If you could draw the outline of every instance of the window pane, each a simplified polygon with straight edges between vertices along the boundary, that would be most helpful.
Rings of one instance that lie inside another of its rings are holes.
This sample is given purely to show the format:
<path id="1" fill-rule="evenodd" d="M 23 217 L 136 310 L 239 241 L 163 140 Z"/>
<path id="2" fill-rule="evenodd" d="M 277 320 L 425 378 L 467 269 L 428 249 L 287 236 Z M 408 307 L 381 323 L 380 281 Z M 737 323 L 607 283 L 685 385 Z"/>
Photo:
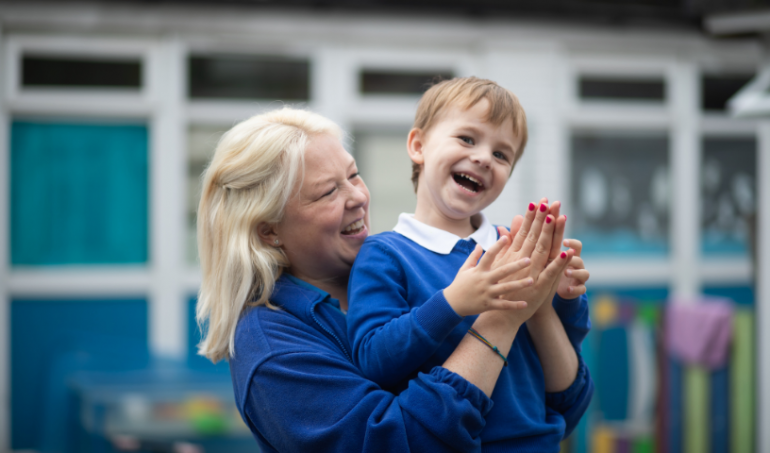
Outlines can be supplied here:
<path id="1" fill-rule="evenodd" d="M 220 55 L 218 56 L 192 56 L 189 60 L 189 92 L 191 98 L 220 98 L 237 99 L 242 98 L 280 100 L 305 101 L 309 99 L 309 62 L 305 60 L 293 60 L 280 57 L 262 56 L 234 56 Z"/>
<path id="2" fill-rule="evenodd" d="M 669 249 L 669 173 L 668 140 L 664 135 L 593 133 L 579 133 L 572 137 L 572 188 L 574 208 L 573 234 L 583 241 L 585 253 L 602 254 L 624 254 L 666 255 Z"/>
<path id="3" fill-rule="evenodd" d="M 406 140 L 408 129 L 388 131 L 366 132 L 361 131 L 355 134 L 355 155 L 359 170 L 370 192 L 371 199 L 370 206 L 370 217 L 372 233 L 377 233 L 391 230 L 396 224 L 399 214 L 403 212 L 414 212 L 416 201 L 411 180 L 411 161 L 408 156 L 406 148 Z"/>
<path id="4" fill-rule="evenodd" d="M 581 99 L 602 100 L 624 100 L 661 101 L 665 100 L 665 82 L 661 79 L 616 79 L 605 77 L 593 77 L 581 76 L 579 83 L 579 95 Z"/>
<path id="5" fill-rule="evenodd" d="M 715 76 L 705 75 L 702 79 L 702 110 L 723 111 L 727 109 L 727 101 L 741 89 L 746 84 L 751 80 L 752 75 Z"/>
<path id="6" fill-rule="evenodd" d="M 703 140 L 703 155 L 701 171 L 702 229 L 702 252 L 707 255 L 733 254 L 747 255 L 754 242 L 756 219 L 756 142 L 754 138 L 726 138 L 708 137 Z"/>
<path id="7" fill-rule="evenodd" d="M 141 62 L 137 60 L 101 60 L 80 58 L 36 56 L 24 56 L 22 60 L 22 85 L 30 87 L 41 87 L 46 86 L 57 87 L 96 87 L 137 88 L 141 87 Z"/>
<path id="8" fill-rule="evenodd" d="M 147 128 L 141 125 L 115 125 L 67 124 L 13 121 L 11 131 L 11 260 L 13 265 L 45 265 L 123 263 L 145 263 L 148 255 L 147 213 L 148 195 Z"/>
<path id="9" fill-rule="evenodd" d="M 362 94 L 395 95 L 420 95 L 426 91 L 431 85 L 438 81 L 453 78 L 452 71 L 434 72 L 403 72 L 368 70 L 361 71 L 360 89 Z"/>
<path id="10" fill-rule="evenodd" d="M 197 242 L 197 208 L 200 200 L 201 186 L 201 176 L 213 155 L 218 142 L 222 135 L 228 130 L 224 127 L 195 125 L 190 128 L 188 134 L 188 144 L 189 148 L 188 161 L 187 206 L 187 234 L 186 259 L 188 263 L 198 263 Z"/>
<path id="11" fill-rule="evenodd" d="M 71 418 L 65 416 L 67 409 L 77 407 L 67 402 L 71 395 L 70 381 L 75 371 L 124 371 L 144 368 L 149 364 L 147 305 L 144 299 L 94 300 L 66 300 L 13 300 L 10 304 L 10 321 L 11 437 L 13 450 L 47 451 L 68 445 L 75 437 L 69 437 Z"/>

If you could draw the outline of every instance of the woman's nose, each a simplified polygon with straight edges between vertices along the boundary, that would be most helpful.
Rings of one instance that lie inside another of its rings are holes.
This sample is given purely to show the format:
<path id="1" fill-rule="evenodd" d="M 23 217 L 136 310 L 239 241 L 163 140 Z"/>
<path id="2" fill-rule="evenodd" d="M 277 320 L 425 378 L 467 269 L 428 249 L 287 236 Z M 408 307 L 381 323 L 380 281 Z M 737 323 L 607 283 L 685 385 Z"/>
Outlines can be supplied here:
<path id="1" fill-rule="evenodd" d="M 346 204 L 346 208 L 350 209 L 354 209 L 363 206 L 367 205 L 369 201 L 369 196 L 368 191 L 365 185 L 361 184 L 360 186 L 358 185 L 351 184 L 348 198 Z"/>

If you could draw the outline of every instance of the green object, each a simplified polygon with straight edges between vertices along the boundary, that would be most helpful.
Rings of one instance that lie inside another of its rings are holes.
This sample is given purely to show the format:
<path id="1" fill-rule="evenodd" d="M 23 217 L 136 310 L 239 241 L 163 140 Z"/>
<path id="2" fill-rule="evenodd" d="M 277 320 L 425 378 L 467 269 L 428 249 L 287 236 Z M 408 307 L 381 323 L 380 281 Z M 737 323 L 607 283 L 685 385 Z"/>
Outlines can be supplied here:
<path id="1" fill-rule="evenodd" d="M 642 436 L 634 439 L 631 446 L 631 453 L 655 453 L 655 445 L 654 440 L 652 436 Z"/>
<path id="2" fill-rule="evenodd" d="M 637 311 L 637 319 L 647 326 L 651 327 L 655 327 L 659 325 L 660 314 L 660 310 L 659 306 L 652 303 L 643 303 L 638 306 Z"/>
<path id="3" fill-rule="evenodd" d="M 734 314 L 733 335 L 733 346 L 730 367 L 730 413 L 730 440 L 732 453 L 754 453 L 755 400 L 754 363 L 755 354 L 754 313 L 749 309 L 737 309 Z"/>
<path id="4" fill-rule="evenodd" d="M 216 435 L 225 433 L 227 430 L 227 421 L 225 416 L 219 413 L 205 412 L 191 417 L 192 428 L 198 433 L 204 435 Z"/>
<path id="5" fill-rule="evenodd" d="M 708 371 L 700 366 L 688 366 L 685 372 L 685 386 L 684 423 L 685 427 L 684 440 L 684 453 L 704 453 L 709 451 L 709 438 L 710 434 L 709 423 L 709 415 L 710 399 Z"/>

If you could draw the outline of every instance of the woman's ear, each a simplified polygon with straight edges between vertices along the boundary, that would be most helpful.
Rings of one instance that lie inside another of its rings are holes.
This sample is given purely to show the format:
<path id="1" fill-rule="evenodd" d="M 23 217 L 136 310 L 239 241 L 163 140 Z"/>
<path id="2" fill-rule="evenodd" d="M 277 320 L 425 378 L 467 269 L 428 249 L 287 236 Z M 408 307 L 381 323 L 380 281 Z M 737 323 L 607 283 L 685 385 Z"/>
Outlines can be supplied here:
<path id="1" fill-rule="evenodd" d="M 260 238 L 265 244 L 277 247 L 281 245 L 281 241 L 276 230 L 274 226 L 265 222 L 262 222 L 257 225 L 257 233 Z"/>
<path id="2" fill-rule="evenodd" d="M 410 159 L 416 164 L 421 166 L 424 162 L 423 148 L 424 142 L 424 134 L 422 130 L 418 128 L 412 128 L 408 135 L 407 142 L 407 149 Z"/>

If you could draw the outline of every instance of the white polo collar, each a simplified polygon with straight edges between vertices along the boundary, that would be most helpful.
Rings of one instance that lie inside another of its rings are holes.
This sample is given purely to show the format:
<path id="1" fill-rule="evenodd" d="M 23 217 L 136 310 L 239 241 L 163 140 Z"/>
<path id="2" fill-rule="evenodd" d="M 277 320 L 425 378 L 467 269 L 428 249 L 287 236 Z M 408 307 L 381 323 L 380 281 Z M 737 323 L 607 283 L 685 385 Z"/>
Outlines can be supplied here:
<path id="1" fill-rule="evenodd" d="M 414 219 L 414 214 L 402 213 L 399 217 L 398 222 L 393 230 L 427 249 L 436 253 L 446 255 L 450 253 L 458 241 L 464 239 L 454 234 L 428 225 Z M 498 233 L 495 227 L 491 224 L 483 213 L 480 213 L 481 219 L 481 224 L 476 231 L 465 239 L 467 240 L 472 239 L 486 251 L 498 240 Z"/>

